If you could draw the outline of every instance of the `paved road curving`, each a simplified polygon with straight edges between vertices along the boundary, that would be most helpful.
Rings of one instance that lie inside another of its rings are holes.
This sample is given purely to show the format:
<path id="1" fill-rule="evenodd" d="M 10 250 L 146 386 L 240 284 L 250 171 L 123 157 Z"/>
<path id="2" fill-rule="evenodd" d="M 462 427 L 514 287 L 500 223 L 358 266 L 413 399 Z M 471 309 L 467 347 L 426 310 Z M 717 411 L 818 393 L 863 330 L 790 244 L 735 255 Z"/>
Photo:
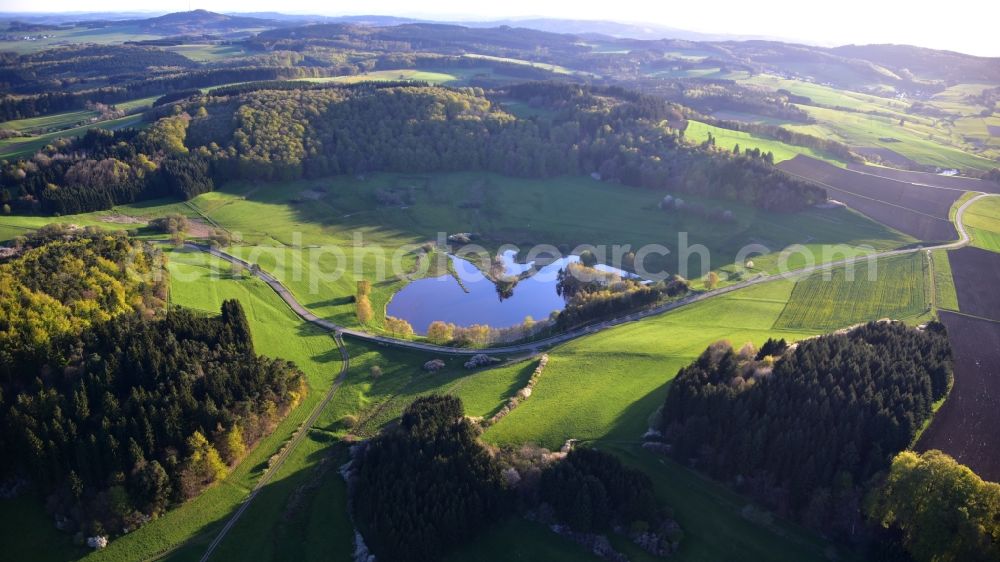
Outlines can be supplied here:
<path id="1" fill-rule="evenodd" d="M 338 325 L 318 317 L 300 304 L 286 287 L 274 276 L 258 268 L 252 268 L 248 262 L 209 246 L 187 243 L 189 247 L 206 252 L 232 263 L 236 263 L 253 270 L 256 276 L 266 283 L 303 319 L 330 331 L 381 345 L 411 349 L 434 353 L 454 355 L 472 355 L 485 352 L 496 353 L 515 353 L 532 352 L 629 322 L 657 315 L 714 297 L 748 287 L 781 279 L 794 278 L 872 258 L 880 258 L 938 249 L 956 249 L 966 246 L 971 240 L 962 219 L 967 208 L 978 200 L 999 195 L 981 193 L 967 201 L 958 208 L 954 221 L 960 237 L 957 241 L 931 246 L 894 250 L 825 263 L 775 275 L 761 275 L 726 287 L 694 294 L 678 300 L 609 320 L 589 325 L 540 340 L 513 345 L 485 348 L 457 348 L 382 336 Z"/>
<path id="2" fill-rule="evenodd" d="M 343 360 L 340 372 L 321 402 L 316 406 L 279 455 L 278 459 L 265 472 L 247 497 L 230 517 L 203 554 L 199 562 L 207 562 L 256 497 L 261 489 L 269 483 L 288 457 L 303 439 L 341 385 L 349 367 L 349 357 L 342 339 L 343 335 L 383 345 L 401 347 L 445 354 L 468 355 L 486 351 L 498 353 L 531 352 L 625 323 L 656 315 L 720 295 L 751 286 L 779 279 L 805 275 L 872 257 L 861 256 L 809 267 L 780 275 L 756 277 L 727 287 L 692 295 L 670 303 L 585 327 L 530 343 L 483 349 L 459 349 L 381 336 L 343 327 L 318 317 L 302 306 L 276 278 L 258 268 L 252 268 L 256 276 L 264 281 L 303 319 L 333 332 Z M 970 238 L 962 219 L 967 208 L 978 199 L 997 195 L 980 193 L 962 205 L 956 213 L 955 222 L 961 238 L 953 243 L 889 251 L 875 254 L 878 258 L 936 249 L 956 249 L 969 244 Z M 250 263 L 209 246 L 187 243 L 189 247 L 209 253 L 227 261 L 250 268 Z"/>

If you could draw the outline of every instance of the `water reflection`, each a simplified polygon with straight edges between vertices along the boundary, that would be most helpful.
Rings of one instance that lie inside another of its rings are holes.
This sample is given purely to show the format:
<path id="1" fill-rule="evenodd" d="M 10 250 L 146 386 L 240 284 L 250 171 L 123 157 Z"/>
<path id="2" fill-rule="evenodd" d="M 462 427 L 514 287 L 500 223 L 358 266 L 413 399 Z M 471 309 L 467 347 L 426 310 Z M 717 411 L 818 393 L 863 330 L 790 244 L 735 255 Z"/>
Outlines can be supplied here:
<path id="1" fill-rule="evenodd" d="M 408 321 L 418 333 L 423 334 L 431 322 L 438 320 L 462 326 L 485 324 L 495 328 L 510 327 L 520 323 L 529 316 L 537 320 L 546 318 L 554 311 L 561 311 L 565 306 L 564 300 L 557 292 L 558 272 L 569 263 L 579 261 L 579 256 L 568 256 L 543 265 L 532 263 L 517 263 L 515 251 L 509 250 L 500 255 L 501 263 L 495 264 L 493 271 L 499 274 L 502 265 L 503 276 L 501 281 L 494 284 L 472 263 L 456 256 L 449 256 L 461 284 L 451 274 L 412 281 L 396 294 L 387 305 L 388 314 Z M 596 269 L 628 276 L 634 276 L 615 268 L 599 264 Z"/>

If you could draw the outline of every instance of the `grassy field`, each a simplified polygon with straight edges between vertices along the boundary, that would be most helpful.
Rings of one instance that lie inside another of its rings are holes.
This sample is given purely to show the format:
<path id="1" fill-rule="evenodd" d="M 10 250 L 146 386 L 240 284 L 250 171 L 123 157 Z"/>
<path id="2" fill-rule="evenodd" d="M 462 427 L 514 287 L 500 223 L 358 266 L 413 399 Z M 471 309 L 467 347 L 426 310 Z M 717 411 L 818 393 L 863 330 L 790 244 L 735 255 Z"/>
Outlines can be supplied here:
<path id="1" fill-rule="evenodd" d="M 716 139 L 716 146 L 731 150 L 737 145 L 743 150 L 757 148 L 764 152 L 773 152 L 775 163 L 793 158 L 801 154 L 844 167 L 845 163 L 826 153 L 807 147 L 802 147 L 755 135 L 750 133 L 717 127 L 689 119 L 687 128 L 684 133 L 685 138 L 699 144 L 706 140 L 710 134 Z"/>
<path id="2" fill-rule="evenodd" d="M 33 32 L 29 34 L 34 36 L 43 35 L 49 35 L 49 37 L 32 41 L 12 41 L 3 43 L 3 50 L 14 52 L 18 54 L 28 54 L 55 47 L 81 43 L 108 44 L 121 44 L 127 41 L 138 41 L 161 38 L 163 36 L 144 33 L 135 25 L 118 25 L 113 27 L 103 28 L 73 27 L 42 32 Z"/>
<path id="3" fill-rule="evenodd" d="M 500 62 L 516 64 L 543 69 L 557 74 L 595 76 L 591 73 L 574 70 L 563 66 L 520 59 L 477 54 L 464 54 L 463 57 L 486 61 Z"/>
<path id="4" fill-rule="evenodd" d="M 812 104 L 799 106 L 818 122 L 810 125 L 790 124 L 789 128 L 824 138 L 836 139 L 849 145 L 887 148 L 919 163 L 949 168 L 985 170 L 995 166 L 996 151 L 988 146 L 993 143 L 986 128 L 995 118 L 983 118 L 980 114 L 983 108 L 967 101 L 964 96 L 982 91 L 982 85 L 959 84 L 923 103 L 949 114 L 944 117 L 933 117 L 907 111 L 913 102 L 835 88 L 818 84 L 768 75 L 756 75 L 743 82 L 772 89 L 786 89 L 795 94 L 809 97 Z"/>
<path id="5" fill-rule="evenodd" d="M 222 190 L 198 196 L 187 205 L 176 203 L 143 204 L 117 207 L 113 213 L 141 218 L 179 211 L 193 217 L 196 211 L 244 240 L 229 251 L 260 265 L 286 283 L 299 300 L 319 315 L 344 325 L 357 324 L 352 300 L 358 278 L 374 280 L 372 303 L 377 316 L 371 328 L 381 326 L 383 306 L 406 281 L 388 275 L 379 282 L 375 275 L 379 247 L 390 262 L 396 249 L 438 239 L 438 233 L 479 232 L 490 250 L 509 242 L 525 249 L 542 242 L 570 250 L 579 244 L 644 246 L 651 243 L 666 246 L 676 258 L 669 269 L 697 279 L 701 274 L 700 254 L 691 252 L 687 272 L 679 269 L 683 254 L 679 236 L 686 232 L 688 248 L 701 243 L 709 252 L 709 267 L 737 277 L 747 274 L 733 263 L 738 252 L 749 244 L 761 244 L 772 253 L 754 257 L 754 273 L 776 272 L 783 260 L 780 250 L 798 243 L 807 251 L 788 254 L 788 268 L 800 268 L 811 260 L 823 261 L 906 245 L 914 240 L 846 209 L 814 210 L 791 214 L 765 212 L 731 202 L 684 196 L 685 200 L 733 211 L 735 222 L 720 224 L 677 213 L 664 213 L 656 207 L 663 193 L 594 181 L 588 177 L 564 177 L 539 180 L 520 179 L 477 173 L 425 175 L 376 174 L 366 179 L 343 177 L 267 184 L 231 183 Z M 59 217 L 0 217 L 0 239 L 8 239 L 49 222 L 66 222 L 120 229 L 135 226 L 110 223 L 109 212 Z M 413 191 L 414 203 L 405 207 L 379 207 L 374 196 L 379 189 Z M 400 270 L 410 272 L 417 266 L 415 254 L 405 251 L 399 254 Z M 484 209 L 464 208 L 464 202 L 481 198 Z"/>
<path id="6" fill-rule="evenodd" d="M 745 245 L 756 243 L 773 249 L 775 253 L 755 259 L 757 271 L 776 271 L 780 259 L 777 251 L 792 244 L 803 244 L 821 260 L 824 251 L 839 243 L 846 254 L 861 252 L 860 245 L 882 248 L 904 245 L 910 240 L 847 210 L 810 211 L 796 214 L 769 214 L 734 203 L 685 198 L 731 209 L 737 217 L 735 224 L 709 224 L 698 218 L 663 213 L 655 207 L 661 195 L 651 191 L 570 177 L 535 181 L 482 174 L 466 173 L 423 176 L 377 175 L 363 181 L 343 177 L 273 186 L 234 185 L 225 192 L 209 193 L 192 201 L 206 216 L 241 236 L 250 245 L 234 247 L 233 252 L 253 261 L 285 281 L 298 298 L 317 314 L 343 324 L 354 324 L 354 307 L 348 298 L 355 293 L 356 280 L 373 272 L 376 247 L 392 249 L 436 239 L 439 232 L 480 232 L 488 248 L 511 242 L 526 249 L 539 242 L 572 248 L 579 244 L 627 244 L 635 248 L 654 243 L 664 245 L 680 256 L 678 234 L 688 233 L 688 245 L 704 244 L 710 252 L 711 267 L 734 271 L 733 258 Z M 414 188 L 415 202 L 405 208 L 379 208 L 372 199 L 377 189 L 405 189 Z M 372 301 L 377 312 L 404 283 L 392 278 L 375 283 Z M 361 258 L 365 266 L 334 276 L 340 258 L 310 246 L 335 245 L 341 248 L 347 264 Z M 455 207 L 478 192 L 486 199 L 488 212 Z M 325 194 L 304 204 L 300 194 L 325 189 Z M 801 267 L 807 258 L 797 253 L 789 260 L 791 267 Z M 403 270 L 414 267 L 413 255 L 402 255 Z M 691 272 L 700 270 L 700 257 L 690 259 Z"/>
<path id="7" fill-rule="evenodd" d="M 969 207 L 964 214 L 963 219 L 969 229 L 973 245 L 978 247 L 1000 253 L 1000 197 L 990 197 L 978 201 Z"/>
<path id="8" fill-rule="evenodd" d="M 811 329 L 786 330 L 774 326 L 790 296 L 794 283 L 790 281 L 775 282 L 717 297 L 670 313 L 625 325 L 567 343 L 552 352 L 545 372 L 530 399 L 485 433 L 485 440 L 499 444 L 534 442 L 549 448 L 558 448 L 568 439 L 636 442 L 645 430 L 648 417 L 663 401 L 668 383 L 680 368 L 698 356 L 710 343 L 725 339 L 737 346 L 749 341 L 759 345 L 772 335 L 794 340 L 819 333 Z"/>
<path id="9" fill-rule="evenodd" d="M 238 57 L 247 54 L 240 45 L 209 43 L 192 43 L 166 47 L 165 49 L 182 55 L 197 62 L 214 62 L 230 58 Z"/>
<path id="10" fill-rule="evenodd" d="M 106 211 L 99 211 L 59 217 L 14 215 L 10 216 L 0 216 L 0 242 L 5 242 L 51 223 L 67 223 L 82 226 L 94 226 L 111 230 L 135 230 L 137 239 L 164 238 L 162 233 L 152 232 L 144 228 L 150 219 L 174 213 L 181 214 L 193 219 L 199 216 L 190 207 L 174 200 L 156 199 L 130 204 L 120 205 Z"/>
<path id="11" fill-rule="evenodd" d="M 909 115 L 901 126 L 899 117 L 839 111 L 834 109 L 808 106 L 801 107 L 819 123 L 814 125 L 792 125 L 788 128 L 817 136 L 839 140 L 849 145 L 887 148 L 919 163 L 948 168 L 959 168 L 977 170 L 987 170 L 996 165 L 992 160 L 967 152 L 962 145 L 956 146 L 957 138 L 947 129 L 938 126 L 937 121 L 929 123 Z"/>
<path id="12" fill-rule="evenodd" d="M 59 138 L 67 138 L 83 135 L 88 130 L 94 128 L 100 128 L 112 130 L 130 127 L 142 127 L 142 115 L 130 115 L 124 117 L 42 134 L 28 137 L 18 137 L 0 140 L 0 159 L 8 159 L 31 156 L 41 148 Z"/>
<path id="13" fill-rule="evenodd" d="M 723 338 L 760 343 L 772 334 L 795 339 L 815 334 L 813 330 L 791 331 L 772 329 L 794 286 L 791 282 L 780 281 L 702 303 L 680 311 L 585 338 L 556 349 L 534 395 L 485 435 L 490 442 L 513 444 L 531 441 L 557 447 L 567 436 L 595 440 L 648 470 L 656 483 L 658 496 L 673 506 L 688 536 L 680 560 L 709 560 L 745 550 L 747 559 L 820 559 L 825 543 L 780 521 L 764 527 L 740 516 L 745 500 L 679 466 L 631 448 L 663 396 L 671 376 L 711 342 Z M 518 361 L 493 369 L 468 374 L 453 358 L 446 370 L 429 376 L 418 368 L 427 355 L 348 342 L 352 363 L 345 382 L 310 433 L 220 547 L 218 559 L 282 559 L 287 553 L 306 560 L 350 560 L 350 534 L 344 506 L 345 490 L 335 470 L 345 454 L 338 441 L 352 430 L 343 418 L 349 414 L 359 421 L 352 431 L 367 436 L 397 415 L 413 398 L 431 392 L 448 392 L 464 398 L 469 415 L 489 415 L 527 379 L 536 361 Z M 259 352 L 293 359 L 308 373 L 312 391 L 304 404 L 221 485 L 136 532 L 112 542 L 108 549 L 88 556 L 98 561 L 143 559 L 170 548 L 169 560 L 197 560 L 221 520 L 250 489 L 263 463 L 321 395 L 337 369 L 339 357 L 329 337 L 303 325 L 263 283 L 234 274 L 222 263 L 201 253 L 171 252 L 172 302 L 212 312 L 224 298 L 239 297 L 246 307 Z M 571 543 L 517 518 L 490 532 L 479 545 L 500 545 L 511 529 L 524 537 L 523 543 L 506 549 L 478 547 L 476 560 L 518 560 L 579 559 Z M 723 544 L 712 538 L 720 532 L 729 539 Z"/>
<path id="14" fill-rule="evenodd" d="M 932 310 L 931 286 L 928 282 L 929 266 L 928 258 L 922 252 L 878 260 L 874 266 L 865 261 L 857 264 L 853 272 L 854 280 L 850 268 L 837 268 L 829 274 L 817 273 L 797 282 L 788 303 L 775 323 L 776 327 L 790 330 L 808 328 L 830 331 L 868 320 L 883 318 L 902 320 L 924 319 Z"/>
<path id="15" fill-rule="evenodd" d="M 936 308 L 955 311 L 959 310 L 956 290 L 947 250 L 934 250 L 932 253 L 932 258 L 934 293 L 934 303 Z"/>
<path id="16" fill-rule="evenodd" d="M 688 535 L 680 560 L 711 560 L 724 553 L 747 552 L 748 559 L 820 560 L 827 544 L 781 521 L 765 527 L 744 519 L 739 512 L 747 501 L 677 465 L 624 445 L 644 430 L 647 418 L 663 398 L 663 389 L 677 368 L 691 359 L 710 342 L 723 337 L 761 341 L 772 332 L 767 320 L 746 328 L 731 328 L 767 313 L 772 320 L 777 316 L 793 285 L 782 282 L 693 307 L 693 314 L 675 313 L 586 338 L 580 345 L 570 344 L 556 349 L 533 397 L 485 434 L 490 442 L 509 427 L 523 429 L 508 444 L 547 440 L 531 438 L 537 422 L 531 413 L 541 411 L 552 417 L 543 421 L 554 436 L 560 424 L 576 437 L 602 436 L 598 445 L 612 447 L 629 462 L 637 462 L 654 477 L 659 498 L 673 506 Z M 290 459 L 280 477 L 244 516 L 218 551 L 219 559 L 275 559 L 289 554 L 308 560 L 342 559 L 350 538 L 340 526 L 344 486 L 330 468 L 340 464 L 343 455 L 337 440 L 350 432 L 366 436 L 396 417 L 413 398 L 432 392 L 447 392 L 463 398 L 468 415 L 489 415 L 527 379 L 536 361 L 526 360 L 470 374 L 449 358 L 447 369 L 429 376 L 417 366 L 429 356 L 347 341 L 352 363 L 346 380 L 308 438 Z M 448 560 L 586 560 L 577 547 L 543 529 L 516 518 L 490 530 L 486 536 Z M 568 387 L 560 383 L 582 371 L 591 373 L 586 388 L 577 377 Z M 196 560 L 196 543 L 170 559 Z M 723 544 L 713 538 L 712 526 L 732 541 Z M 813 332 L 779 332 L 792 339 L 807 336 Z M 350 430 L 343 417 L 350 414 L 358 423 Z M 599 372 L 590 371 L 595 362 L 605 367 Z M 563 436 L 558 434 L 550 443 L 561 444 Z M 298 539 L 285 550 L 286 539 Z M 511 531 L 517 534 L 516 544 L 511 543 Z M 649 559 L 640 555 L 632 558 L 640 562 Z M 380 374 L 373 377 L 372 368 L 378 366 Z M 637 329 L 646 337 L 636 339 Z M 619 351 L 627 345 L 633 352 Z"/>
<path id="17" fill-rule="evenodd" d="M 432 68 L 432 67 L 417 69 L 410 68 L 381 70 L 351 75 L 316 78 L 303 78 L 298 80 L 319 83 L 354 83 L 366 81 L 420 81 L 436 84 L 455 86 L 466 85 L 472 78 L 487 78 L 507 82 L 523 81 L 524 79 L 496 72 L 489 66 L 485 65 L 481 67 L 460 68 L 456 67 Z M 568 69 L 536 63 L 523 62 L 556 73 L 574 72 Z M 562 70 L 553 70 L 555 67 Z"/>

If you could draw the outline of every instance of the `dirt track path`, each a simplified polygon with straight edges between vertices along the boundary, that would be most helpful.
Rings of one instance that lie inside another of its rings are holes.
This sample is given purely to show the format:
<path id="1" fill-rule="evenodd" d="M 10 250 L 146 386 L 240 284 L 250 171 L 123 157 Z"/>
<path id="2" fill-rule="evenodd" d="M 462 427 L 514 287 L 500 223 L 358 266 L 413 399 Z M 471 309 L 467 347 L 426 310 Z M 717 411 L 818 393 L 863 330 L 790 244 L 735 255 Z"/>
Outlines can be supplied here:
<path id="1" fill-rule="evenodd" d="M 334 337 L 342 357 L 342 365 L 339 373 L 330 388 L 319 403 L 315 406 L 308 417 L 294 434 L 291 439 L 282 449 L 277 459 L 264 473 L 246 498 L 229 518 L 223 527 L 208 546 L 200 561 L 207 562 L 259 493 L 273 478 L 287 459 L 304 438 L 333 397 L 341 385 L 349 369 L 350 358 L 340 334 L 335 332 Z"/>

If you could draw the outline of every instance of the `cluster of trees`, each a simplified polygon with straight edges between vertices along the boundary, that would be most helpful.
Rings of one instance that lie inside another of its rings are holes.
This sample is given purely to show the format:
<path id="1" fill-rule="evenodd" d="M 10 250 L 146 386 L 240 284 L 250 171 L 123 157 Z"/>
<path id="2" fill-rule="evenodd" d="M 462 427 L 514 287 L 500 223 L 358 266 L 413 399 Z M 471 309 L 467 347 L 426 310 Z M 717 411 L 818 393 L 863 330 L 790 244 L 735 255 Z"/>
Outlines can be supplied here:
<path id="1" fill-rule="evenodd" d="M 541 499 L 552 507 L 557 519 L 579 532 L 592 533 L 606 533 L 616 526 L 627 528 L 648 527 L 654 524 L 658 516 L 658 508 L 653 491 L 652 483 L 647 475 L 637 470 L 625 467 L 617 457 L 594 449 L 576 448 L 568 453 L 565 459 L 547 468 L 541 475 Z"/>
<path id="2" fill-rule="evenodd" d="M 782 342 L 770 342 L 769 351 L 781 354 L 761 356 L 749 345 L 737 352 L 725 341 L 709 347 L 695 362 L 681 369 L 671 385 L 664 403 L 661 428 L 677 459 L 692 463 L 715 477 L 735 482 L 757 499 L 785 514 L 837 534 L 853 534 L 859 519 L 864 484 L 876 473 L 887 468 L 893 455 L 907 447 L 922 424 L 930 415 L 933 402 L 944 396 L 951 382 L 951 353 L 943 325 L 933 321 L 923 329 L 910 328 L 899 322 L 867 323 L 848 332 L 807 340 L 781 355 Z"/>
<path id="3" fill-rule="evenodd" d="M 940 451 L 931 450 L 921 454 L 906 450 L 894 458 L 885 481 L 874 491 L 867 512 L 874 521 L 901 533 L 903 546 L 917 562 L 927 562 L 947 560 L 976 562 L 1000 559 L 1000 484 L 984 481 L 969 469 Z"/>
<path id="4" fill-rule="evenodd" d="M 0 267 L 4 281 L 0 295 L 0 331 L 4 339 L 0 356 L 0 478 L 27 480 L 42 495 L 61 529 L 90 536 L 131 530 L 221 478 L 258 438 L 269 433 L 305 392 L 305 379 L 293 364 L 256 355 L 247 321 L 238 301 L 224 301 L 219 317 L 203 317 L 182 309 L 156 310 L 141 306 L 146 284 L 135 279 L 148 267 L 149 255 L 120 235 L 93 232 L 81 235 L 57 233 Z"/>
<path id="5" fill-rule="evenodd" d="M 564 330 L 590 321 L 620 315 L 630 311 L 652 305 L 664 298 L 673 298 L 687 293 L 689 289 L 689 282 L 679 276 L 673 276 L 668 280 L 647 284 L 632 278 L 622 278 L 619 274 L 606 272 L 585 265 L 581 262 L 574 262 L 559 271 L 556 289 L 558 294 L 564 298 L 566 305 L 556 318 L 556 325 Z"/>
<path id="6" fill-rule="evenodd" d="M 505 493 L 500 466 L 486 448 L 478 442 L 476 427 L 465 418 L 461 401 L 456 397 L 434 395 L 415 400 L 404 412 L 398 426 L 388 429 L 364 445 L 363 450 L 352 462 L 351 492 L 354 519 L 371 551 L 380 559 L 404 562 L 440 560 L 443 555 L 455 547 L 471 540 L 508 511 L 510 503 Z"/>
<path id="7" fill-rule="evenodd" d="M 475 324 L 467 326 L 462 326 L 442 321 L 433 321 L 427 326 L 426 339 L 432 343 L 442 345 L 452 345 L 460 347 L 486 347 L 490 345 L 515 342 L 532 336 L 551 326 L 554 322 L 554 317 L 537 321 L 528 315 L 521 323 L 508 327 L 498 328 L 483 324 Z"/>
<path id="8" fill-rule="evenodd" d="M 811 123 L 816 121 L 806 112 L 795 104 L 809 103 L 808 98 L 804 99 L 785 91 L 772 92 L 764 89 L 744 86 L 731 80 L 717 79 L 670 79 L 637 77 L 632 83 L 638 90 L 651 95 L 655 95 L 695 110 L 700 114 L 707 115 L 723 111 L 747 113 L 802 123 Z"/>

